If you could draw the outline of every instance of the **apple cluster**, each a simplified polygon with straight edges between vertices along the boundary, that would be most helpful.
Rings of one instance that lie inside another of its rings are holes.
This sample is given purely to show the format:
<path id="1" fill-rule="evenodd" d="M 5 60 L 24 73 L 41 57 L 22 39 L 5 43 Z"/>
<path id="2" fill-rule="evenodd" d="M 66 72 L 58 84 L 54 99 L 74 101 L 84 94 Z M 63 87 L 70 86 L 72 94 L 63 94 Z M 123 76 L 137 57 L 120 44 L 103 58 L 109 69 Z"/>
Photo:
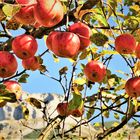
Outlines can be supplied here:
<path id="1" fill-rule="evenodd" d="M 78 53 L 84 50 L 89 46 L 91 42 L 90 41 L 90 37 L 92 34 L 92 32 L 90 28 L 85 24 L 81 22 L 77 22 L 69 26 L 67 33 L 66 31 L 62 32 L 58 31 L 53 31 L 49 34 L 47 39 L 46 42 L 47 47 L 56 55 L 60 57 L 71 58 L 75 57 Z"/>
<path id="2" fill-rule="evenodd" d="M 75 109 L 70 110 L 69 107 L 69 103 L 67 102 L 62 102 L 58 104 L 56 109 L 59 115 L 65 117 L 69 116 L 70 115 L 74 116 L 75 117 L 81 117 L 84 113 L 84 109 L 83 105 L 81 109 L 80 107 Z"/>
<path id="3" fill-rule="evenodd" d="M 140 58 L 140 43 L 137 44 L 136 40 L 133 35 L 126 33 L 119 35 L 115 40 L 115 50 L 121 54 L 132 54 L 134 53 L 139 60 Z M 139 97 L 140 95 L 140 77 L 133 77 L 129 79 L 128 79 L 125 85 L 125 90 L 127 94 L 131 97 Z"/>
<path id="4" fill-rule="evenodd" d="M 47 27 L 52 27 L 59 23 L 63 18 L 64 14 L 63 7 L 60 1 L 58 0 L 25 0 L 16 0 L 16 3 L 20 4 L 22 6 L 18 12 L 14 15 L 14 17 L 16 20 L 18 22 L 25 25 L 31 25 L 35 27 L 36 28 L 38 28 L 42 26 Z"/>

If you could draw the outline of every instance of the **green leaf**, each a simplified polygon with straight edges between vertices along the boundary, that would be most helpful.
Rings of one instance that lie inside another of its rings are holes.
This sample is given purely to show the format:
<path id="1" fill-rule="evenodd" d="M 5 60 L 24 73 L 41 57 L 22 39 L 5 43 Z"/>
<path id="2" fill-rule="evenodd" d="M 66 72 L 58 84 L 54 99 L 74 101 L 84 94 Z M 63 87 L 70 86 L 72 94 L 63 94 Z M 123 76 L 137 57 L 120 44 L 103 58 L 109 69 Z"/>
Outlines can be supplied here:
<path id="1" fill-rule="evenodd" d="M 109 111 L 105 111 L 104 110 L 103 115 L 105 118 L 109 118 Z"/>
<path id="2" fill-rule="evenodd" d="M 82 109 L 83 109 L 84 103 L 83 99 L 82 98 L 82 94 L 77 90 L 79 89 L 75 88 L 73 94 L 73 98 L 69 101 L 68 105 L 69 103 L 68 108 L 69 110 Z"/>
<path id="3" fill-rule="evenodd" d="M 119 115 L 117 114 L 119 113 L 114 113 L 114 118 L 118 120 L 120 119 Z"/>
<path id="4" fill-rule="evenodd" d="M 107 36 L 101 33 L 96 33 L 92 34 L 92 36 L 90 38 L 90 39 L 95 45 L 100 46 L 104 46 L 107 41 L 109 40 Z"/>
<path id="5" fill-rule="evenodd" d="M 25 73 L 22 75 L 21 76 L 18 80 L 18 82 L 23 83 L 27 83 L 27 79 L 29 76 L 29 75 Z"/>
<path id="6" fill-rule="evenodd" d="M 90 52 L 86 50 L 85 50 L 80 54 L 79 59 L 81 60 L 85 59 Z"/>
<path id="7" fill-rule="evenodd" d="M 90 108 L 87 113 L 86 116 L 87 114 L 87 119 L 90 119 L 93 115 L 95 111 L 95 109 L 94 108 Z"/>

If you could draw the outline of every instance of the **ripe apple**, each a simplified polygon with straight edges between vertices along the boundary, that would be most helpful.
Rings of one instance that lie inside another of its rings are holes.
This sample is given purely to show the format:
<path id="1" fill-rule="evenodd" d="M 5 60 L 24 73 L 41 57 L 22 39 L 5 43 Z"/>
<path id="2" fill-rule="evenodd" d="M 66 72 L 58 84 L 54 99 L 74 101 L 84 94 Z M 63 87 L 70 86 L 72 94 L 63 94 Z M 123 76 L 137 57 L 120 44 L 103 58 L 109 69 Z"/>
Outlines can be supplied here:
<path id="1" fill-rule="evenodd" d="M 57 24 L 63 19 L 64 13 L 63 7 L 60 1 L 61 0 L 37 0 L 37 3 L 34 8 L 34 16 L 37 22 L 46 27 L 51 27 L 56 25 Z"/>
<path id="2" fill-rule="evenodd" d="M 56 109 L 59 115 L 62 116 L 68 116 L 69 115 L 68 110 L 68 103 L 67 102 L 63 102 L 58 104 Z"/>
<path id="3" fill-rule="evenodd" d="M 20 99 L 22 90 L 22 89 L 21 85 L 16 81 L 11 80 L 7 81 L 3 82 L 3 85 L 7 86 L 6 87 L 6 89 L 8 92 L 15 93 L 17 99 Z"/>
<path id="4" fill-rule="evenodd" d="M 22 5 L 27 4 L 36 4 L 38 2 L 35 0 L 16 0 L 16 3 L 20 4 L 24 4 Z"/>
<path id="5" fill-rule="evenodd" d="M 51 32 L 48 36 L 48 37 L 46 41 L 47 47 L 56 55 L 62 57 L 71 58 L 77 55 L 78 51 L 79 51 L 80 43 L 79 37 L 75 34 L 70 32 L 64 32 L 55 31 Z"/>
<path id="6" fill-rule="evenodd" d="M 34 5 L 30 5 L 30 6 L 21 7 L 19 11 L 14 15 L 14 17 L 16 20 L 18 22 L 22 24 L 28 25 L 29 23 L 31 25 L 35 23 L 34 15 L 33 11 Z"/>
<path id="7" fill-rule="evenodd" d="M 115 47 L 116 51 L 117 51 L 121 54 L 131 54 L 135 51 L 136 47 L 136 41 L 133 35 L 126 33 L 124 34 L 122 34 L 117 37 L 116 36 L 115 43 Z"/>
<path id="8" fill-rule="evenodd" d="M 85 24 L 81 22 L 78 22 L 73 24 L 69 27 L 69 31 L 74 33 L 78 35 L 80 39 L 80 51 L 84 50 L 85 49 L 90 45 L 91 41 L 90 42 L 90 37 L 92 34 L 92 32 L 90 28 Z"/>
<path id="9" fill-rule="evenodd" d="M 40 66 L 39 60 L 38 60 L 36 56 L 32 56 L 34 57 L 31 57 L 27 59 L 22 60 L 22 65 L 25 69 L 34 71 L 38 69 Z"/>
<path id="10" fill-rule="evenodd" d="M 0 77 L 3 78 L 10 77 L 11 76 L 16 72 L 18 65 L 17 61 L 14 55 L 6 51 L 0 51 Z"/>
<path id="11" fill-rule="evenodd" d="M 132 77 L 134 78 L 130 78 L 129 81 L 128 79 L 125 85 L 125 90 L 127 94 L 131 97 L 139 97 L 140 95 L 140 77 Z"/>
<path id="12" fill-rule="evenodd" d="M 42 26 L 40 23 L 36 22 L 33 24 L 32 25 L 36 28 L 38 28 Z"/>
<path id="13" fill-rule="evenodd" d="M 33 36 L 24 34 L 22 35 L 20 35 L 14 38 L 12 42 L 12 49 L 18 58 L 19 57 L 21 59 L 26 59 L 31 57 L 34 56 L 38 48 L 38 46 L 37 42 Z"/>
<path id="14" fill-rule="evenodd" d="M 94 82 L 102 82 L 106 74 L 106 69 L 104 65 L 100 62 L 92 60 L 91 61 L 87 63 L 84 69 L 84 73 L 89 81 Z"/>
<path id="15" fill-rule="evenodd" d="M 135 51 L 136 57 L 140 59 L 140 42 L 137 46 Z"/>
<path id="16" fill-rule="evenodd" d="M 84 113 L 84 108 L 80 109 L 82 108 L 77 108 L 79 109 L 71 110 L 70 114 L 75 117 L 81 117 Z"/>

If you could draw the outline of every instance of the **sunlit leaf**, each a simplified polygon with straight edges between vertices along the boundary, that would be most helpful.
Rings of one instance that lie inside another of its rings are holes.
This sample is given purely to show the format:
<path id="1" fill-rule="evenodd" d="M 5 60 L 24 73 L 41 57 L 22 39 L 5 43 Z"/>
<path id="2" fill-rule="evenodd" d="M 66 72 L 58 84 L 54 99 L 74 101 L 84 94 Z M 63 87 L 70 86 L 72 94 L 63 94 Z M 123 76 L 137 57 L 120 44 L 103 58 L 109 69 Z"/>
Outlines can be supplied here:
<path id="1" fill-rule="evenodd" d="M 113 125 L 115 127 L 116 127 L 120 124 L 118 122 L 114 122 Z"/>
<path id="2" fill-rule="evenodd" d="M 116 11 L 117 5 L 117 1 L 115 0 L 107 0 L 107 2 L 109 5 L 107 11 L 108 9 L 108 17 L 109 17 L 113 14 L 113 10 Z"/>
<path id="3" fill-rule="evenodd" d="M 86 78 L 77 78 L 79 79 L 75 79 L 74 82 L 75 83 L 79 85 L 84 85 L 86 82 Z"/>
<path id="4" fill-rule="evenodd" d="M 118 52 L 113 50 L 103 50 L 101 53 L 101 55 L 107 55 L 114 54 L 112 55 L 118 54 Z"/>
<path id="5" fill-rule="evenodd" d="M 27 120 L 29 117 L 29 110 L 26 106 L 22 106 L 23 118 Z"/>
<path id="6" fill-rule="evenodd" d="M 3 11 L 6 16 L 12 17 L 14 15 L 20 10 L 21 6 L 19 5 L 17 5 L 5 4 L 2 8 Z"/>
<path id="7" fill-rule="evenodd" d="M 113 87 L 115 82 L 115 78 L 110 78 L 109 80 L 108 78 L 108 83 L 109 87 Z"/>
<path id="8" fill-rule="evenodd" d="M 0 94 L 0 100 L 3 100 L 7 102 L 13 103 L 17 101 L 15 93 L 3 93 L 5 94 Z"/>
<path id="9" fill-rule="evenodd" d="M 102 125 L 98 122 L 97 121 L 94 125 L 94 127 L 100 127 Z"/>
<path id="10" fill-rule="evenodd" d="M 140 74 L 140 61 L 137 61 L 134 66 L 134 72 L 136 76 L 139 76 Z"/>
<path id="11" fill-rule="evenodd" d="M 131 4 L 130 9 L 132 9 L 136 11 L 140 11 L 140 6 L 136 5 L 132 5 Z"/>

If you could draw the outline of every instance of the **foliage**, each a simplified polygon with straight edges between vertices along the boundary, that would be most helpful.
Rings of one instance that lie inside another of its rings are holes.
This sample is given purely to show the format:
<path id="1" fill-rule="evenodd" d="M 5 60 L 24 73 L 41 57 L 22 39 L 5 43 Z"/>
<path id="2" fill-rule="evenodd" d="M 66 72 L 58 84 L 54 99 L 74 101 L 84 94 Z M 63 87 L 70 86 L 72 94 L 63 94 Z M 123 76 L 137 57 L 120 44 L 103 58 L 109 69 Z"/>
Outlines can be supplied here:
<path id="1" fill-rule="evenodd" d="M 38 56 L 41 61 L 41 67 L 38 69 L 41 74 L 59 83 L 63 90 L 64 100 L 70 102 L 70 109 L 75 109 L 84 104 L 85 111 L 84 116 L 87 120 L 85 123 L 93 122 L 97 125 L 94 121 L 96 118 L 100 118 L 102 122 L 101 125 L 101 131 L 97 135 L 97 139 L 102 139 L 114 132 L 124 127 L 131 118 L 140 124 L 139 120 L 140 102 L 139 98 L 133 98 L 128 96 L 125 92 L 124 88 L 127 80 L 132 77 L 140 75 L 140 62 L 135 53 L 131 54 L 119 54 L 115 49 L 114 42 L 115 44 L 115 38 L 121 34 L 126 33 L 134 35 L 138 43 L 140 43 L 140 4 L 139 0 L 70 0 L 61 0 L 65 13 L 64 17 L 59 23 L 52 27 L 42 27 L 37 28 L 33 25 L 25 25 L 17 22 L 14 16 L 20 9 L 23 5 L 17 4 L 12 0 L 4 0 L 0 2 L 0 23 L 1 21 L 0 36 L 1 40 L 0 45 L 0 50 L 8 51 L 13 53 L 11 45 L 14 38 L 11 33 L 13 31 L 24 30 L 25 34 L 29 34 L 38 39 L 44 39 L 45 41 L 50 32 L 56 30 L 67 31 L 69 25 L 79 20 L 89 26 L 92 31 L 91 44 L 84 50 L 80 52 L 74 58 L 60 58 L 63 59 L 69 59 L 68 63 L 72 64 L 72 71 L 67 65 L 58 70 L 59 78 L 54 77 L 49 73 L 47 65 L 44 64 L 43 56 L 47 54 L 51 56 L 56 64 L 61 59 L 48 49 Z M 107 71 L 106 76 L 103 81 L 99 83 L 95 83 L 87 80 L 84 74 L 85 61 L 96 60 L 102 62 L 106 67 Z M 23 69 L 21 72 L 17 71 L 13 76 L 6 78 L 0 80 L 1 84 L 7 80 L 14 79 L 22 83 L 28 84 L 28 78 L 31 76 L 27 74 L 27 70 Z M 15 102 L 16 100 L 12 93 L 0 94 L 0 103 L 4 101 L 9 102 Z M 41 106 L 41 102 L 37 99 L 31 98 L 27 100 L 35 107 L 39 109 L 45 109 Z M 117 122 L 110 128 L 105 127 L 105 121 L 113 116 Z M 120 70 L 118 66 L 115 67 L 118 69 L 111 68 L 111 63 L 117 64 L 124 63 L 125 61 L 124 71 Z M 73 130 L 83 124 L 81 123 L 75 126 L 70 130 L 58 135 L 63 137 L 68 132 Z M 28 118 L 28 109 L 25 107 L 24 115 L 27 120 Z M 5 90 L 2 85 L 0 85 L 0 91 Z M 117 57 L 121 61 L 115 62 Z M 53 123 L 54 119 L 49 121 Z M 86 95 L 90 92 L 90 96 Z M 59 116 L 62 120 L 64 119 Z"/>

